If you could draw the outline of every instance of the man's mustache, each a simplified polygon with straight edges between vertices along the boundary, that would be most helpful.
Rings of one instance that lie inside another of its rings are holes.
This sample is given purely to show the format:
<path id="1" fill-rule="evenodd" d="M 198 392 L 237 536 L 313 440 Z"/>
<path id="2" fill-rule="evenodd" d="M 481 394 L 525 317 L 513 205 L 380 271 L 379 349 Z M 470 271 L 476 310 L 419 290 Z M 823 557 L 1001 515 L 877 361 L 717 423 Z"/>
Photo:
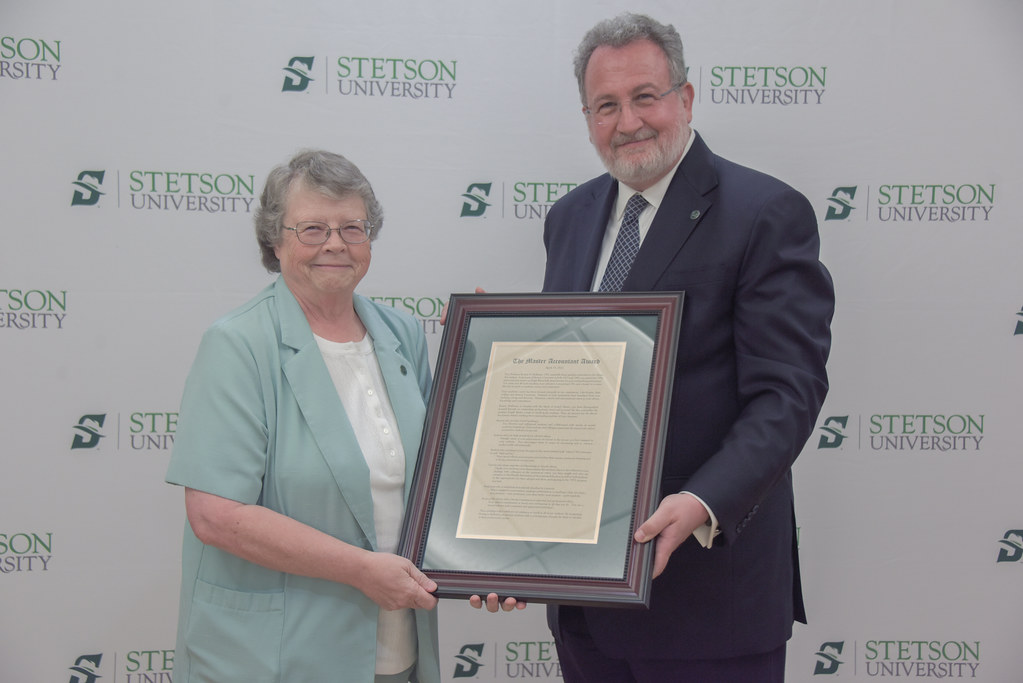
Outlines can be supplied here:
<path id="1" fill-rule="evenodd" d="M 642 141 L 656 137 L 656 132 L 650 129 L 644 129 L 630 135 L 619 134 L 614 136 L 611 141 L 611 146 L 616 147 L 628 143 Z"/>

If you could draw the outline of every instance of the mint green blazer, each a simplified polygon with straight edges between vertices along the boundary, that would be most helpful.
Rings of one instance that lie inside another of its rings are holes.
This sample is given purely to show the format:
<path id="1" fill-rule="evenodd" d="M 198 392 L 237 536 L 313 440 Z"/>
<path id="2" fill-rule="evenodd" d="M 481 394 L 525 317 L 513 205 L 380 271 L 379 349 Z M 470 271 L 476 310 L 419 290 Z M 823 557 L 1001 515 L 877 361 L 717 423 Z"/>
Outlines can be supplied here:
<path id="1" fill-rule="evenodd" d="M 304 314 L 281 277 L 249 302 L 217 321 L 204 335 L 185 386 L 174 447 L 165 481 L 249 504 L 260 504 L 362 548 L 373 550 L 376 544 L 368 468 Z M 287 682 L 372 681 L 374 676 L 378 606 L 352 586 L 270 570 L 198 541 L 186 520 L 183 543 L 180 606 L 174 673 L 176 683 L 203 681 Z M 371 336 L 406 454 L 406 498 L 412 480 L 431 382 L 426 340 L 420 323 L 410 316 L 356 295 L 355 308 Z M 416 610 L 420 682 L 439 683 L 437 612 Z"/>

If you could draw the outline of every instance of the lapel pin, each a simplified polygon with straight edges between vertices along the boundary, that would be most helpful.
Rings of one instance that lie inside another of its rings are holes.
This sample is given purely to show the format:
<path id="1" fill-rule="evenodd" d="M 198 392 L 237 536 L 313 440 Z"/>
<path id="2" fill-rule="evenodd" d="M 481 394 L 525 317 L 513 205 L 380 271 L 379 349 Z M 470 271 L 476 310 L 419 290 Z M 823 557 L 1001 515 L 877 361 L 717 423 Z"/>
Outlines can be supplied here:
<path id="1" fill-rule="evenodd" d="M 691 220 L 695 220 L 700 217 L 700 212 L 699 210 L 695 210 L 691 212 L 690 217 Z"/>

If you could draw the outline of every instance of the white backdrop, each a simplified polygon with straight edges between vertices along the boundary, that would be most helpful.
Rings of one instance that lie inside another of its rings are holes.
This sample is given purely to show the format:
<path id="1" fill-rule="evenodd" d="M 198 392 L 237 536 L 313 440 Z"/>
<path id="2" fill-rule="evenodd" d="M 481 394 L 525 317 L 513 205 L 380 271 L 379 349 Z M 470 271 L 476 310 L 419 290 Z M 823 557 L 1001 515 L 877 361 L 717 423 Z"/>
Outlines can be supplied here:
<path id="1" fill-rule="evenodd" d="M 543 273 L 542 220 L 548 206 L 570 187 L 602 172 L 587 137 L 569 61 L 576 43 L 591 24 L 626 9 L 645 11 L 680 28 L 697 94 L 693 123 L 715 152 L 786 179 L 817 206 L 825 261 L 837 283 L 830 390 L 818 427 L 796 465 L 797 508 L 809 624 L 797 628 L 788 653 L 789 681 L 948 677 L 997 682 L 1021 680 L 1023 625 L 1023 467 L 1017 433 L 1023 382 L 1023 254 L 1018 69 L 1023 63 L 1023 6 L 1013 0 L 708 2 L 557 0 L 336 3 L 47 1 L 0 6 L 0 200 L 5 221 L 0 255 L 0 345 L 3 361 L 0 420 L 0 681 L 172 681 L 182 510 L 182 491 L 163 483 L 183 381 L 203 329 L 267 283 L 251 228 L 251 212 L 268 170 L 304 146 L 345 153 L 369 176 L 386 211 L 385 226 L 361 291 L 419 315 L 437 352 L 439 307 L 453 291 L 539 291 Z M 513 615 L 488 615 L 448 601 L 441 604 L 441 667 L 447 680 L 557 680 L 557 662 L 540 604 Z"/>

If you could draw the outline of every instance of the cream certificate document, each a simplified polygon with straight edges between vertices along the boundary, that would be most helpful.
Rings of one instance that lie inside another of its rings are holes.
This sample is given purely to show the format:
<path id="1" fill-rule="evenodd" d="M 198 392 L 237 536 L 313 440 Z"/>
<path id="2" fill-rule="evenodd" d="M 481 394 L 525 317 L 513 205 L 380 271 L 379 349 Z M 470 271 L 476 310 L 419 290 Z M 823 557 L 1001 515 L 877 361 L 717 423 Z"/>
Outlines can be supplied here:
<path id="1" fill-rule="evenodd" d="M 598 537 L 625 354 L 626 342 L 493 342 L 456 533 L 459 538 L 492 539 L 596 544 Z"/>

